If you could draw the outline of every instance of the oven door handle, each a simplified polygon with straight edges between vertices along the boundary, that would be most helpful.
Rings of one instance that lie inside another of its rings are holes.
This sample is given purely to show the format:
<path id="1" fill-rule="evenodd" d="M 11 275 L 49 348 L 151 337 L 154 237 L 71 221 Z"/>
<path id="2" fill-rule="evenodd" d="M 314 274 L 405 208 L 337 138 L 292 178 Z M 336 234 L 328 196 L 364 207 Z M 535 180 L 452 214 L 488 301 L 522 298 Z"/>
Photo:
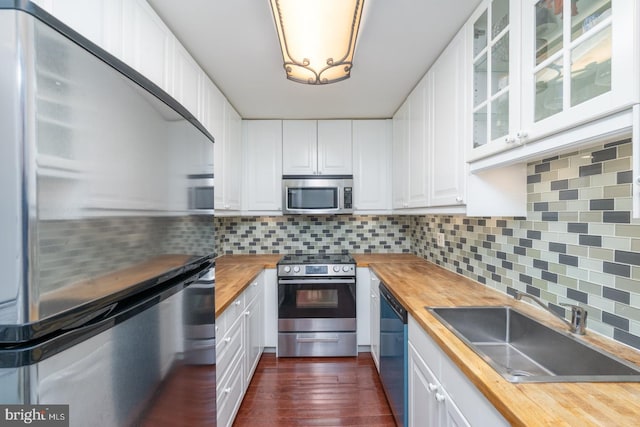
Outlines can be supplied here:
<path id="1" fill-rule="evenodd" d="M 278 282 L 279 285 L 300 285 L 323 284 L 355 284 L 356 280 L 352 278 L 352 279 L 315 278 L 309 279 L 279 279 Z"/>

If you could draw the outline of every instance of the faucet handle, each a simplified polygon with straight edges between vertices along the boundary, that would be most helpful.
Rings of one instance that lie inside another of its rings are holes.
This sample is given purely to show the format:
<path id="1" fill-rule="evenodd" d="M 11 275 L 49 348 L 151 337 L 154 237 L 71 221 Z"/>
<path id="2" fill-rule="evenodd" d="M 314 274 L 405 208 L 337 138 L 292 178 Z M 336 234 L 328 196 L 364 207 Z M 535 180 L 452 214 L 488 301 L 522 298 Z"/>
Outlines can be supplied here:
<path id="1" fill-rule="evenodd" d="M 572 311 L 571 314 L 571 319 L 572 331 L 580 335 L 584 335 L 585 333 L 588 312 L 583 307 L 576 305 L 568 303 L 560 303 L 558 304 L 564 307 L 570 307 Z"/>

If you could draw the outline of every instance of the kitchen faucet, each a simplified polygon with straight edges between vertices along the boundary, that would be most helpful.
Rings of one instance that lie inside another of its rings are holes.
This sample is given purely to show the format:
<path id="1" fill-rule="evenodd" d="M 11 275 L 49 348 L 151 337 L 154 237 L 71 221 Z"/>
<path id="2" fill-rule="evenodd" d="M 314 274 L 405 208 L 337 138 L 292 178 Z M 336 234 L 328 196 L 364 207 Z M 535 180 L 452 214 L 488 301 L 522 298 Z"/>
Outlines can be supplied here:
<path id="1" fill-rule="evenodd" d="M 528 293 L 519 291 L 515 291 L 515 300 L 521 300 L 525 297 L 533 301 L 558 318 L 568 325 L 570 332 L 580 335 L 584 335 L 585 333 L 587 317 L 587 311 L 583 308 L 574 304 L 560 303 L 561 306 L 567 307 L 571 307 L 572 312 L 571 321 L 567 321 L 564 317 L 551 310 L 548 305 L 543 302 L 537 297 Z"/>

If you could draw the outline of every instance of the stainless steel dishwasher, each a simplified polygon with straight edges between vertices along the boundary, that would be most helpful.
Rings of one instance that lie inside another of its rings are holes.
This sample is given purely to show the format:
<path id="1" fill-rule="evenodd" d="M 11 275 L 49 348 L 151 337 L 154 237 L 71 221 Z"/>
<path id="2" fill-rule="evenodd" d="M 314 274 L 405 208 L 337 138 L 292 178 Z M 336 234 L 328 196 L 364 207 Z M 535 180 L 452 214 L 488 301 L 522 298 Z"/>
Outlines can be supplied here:
<path id="1" fill-rule="evenodd" d="M 379 286 L 380 292 L 380 373 L 382 385 L 397 425 L 405 427 L 408 425 L 408 402 L 407 398 L 408 390 L 408 360 L 407 311 L 391 293 L 385 285 L 381 282 Z"/>

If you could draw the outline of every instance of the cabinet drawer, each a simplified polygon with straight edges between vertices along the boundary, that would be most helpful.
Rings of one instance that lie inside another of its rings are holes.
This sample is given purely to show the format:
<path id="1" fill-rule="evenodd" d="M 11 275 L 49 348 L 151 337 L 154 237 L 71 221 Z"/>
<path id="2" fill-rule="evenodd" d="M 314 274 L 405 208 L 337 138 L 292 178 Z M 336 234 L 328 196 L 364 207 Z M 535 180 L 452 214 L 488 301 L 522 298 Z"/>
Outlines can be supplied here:
<path id="1" fill-rule="evenodd" d="M 244 324 L 242 320 L 239 320 L 230 327 L 226 335 L 225 335 L 216 341 L 216 353 L 217 357 L 216 364 L 217 378 L 224 382 L 224 380 L 229 373 L 231 367 L 236 360 L 242 356 L 243 346 L 243 332 Z"/>
<path id="2" fill-rule="evenodd" d="M 238 296 L 227 308 L 223 314 L 227 315 L 226 316 L 226 321 L 227 327 L 233 323 L 239 318 L 241 317 L 244 311 L 245 305 L 245 294 L 244 292 Z"/>
<path id="3" fill-rule="evenodd" d="M 409 341 L 415 348 L 417 352 L 423 359 L 433 372 L 436 377 L 440 377 L 441 373 L 441 361 L 443 357 L 446 357 L 442 351 L 415 320 L 413 317 L 409 316 L 408 323 L 408 337 Z"/>
<path id="4" fill-rule="evenodd" d="M 245 306 L 248 306 L 252 302 L 256 295 L 258 295 L 261 289 L 262 281 L 262 273 L 258 276 L 253 280 L 252 280 L 248 287 L 245 289 L 243 293 L 245 301 Z"/>
<path id="5" fill-rule="evenodd" d="M 216 402 L 217 408 L 217 426 L 222 427 L 231 426 L 243 397 L 243 377 L 242 372 L 243 362 L 243 358 L 239 357 L 235 362 L 227 379 L 223 381 L 221 386 L 217 387 L 217 397 Z"/>

